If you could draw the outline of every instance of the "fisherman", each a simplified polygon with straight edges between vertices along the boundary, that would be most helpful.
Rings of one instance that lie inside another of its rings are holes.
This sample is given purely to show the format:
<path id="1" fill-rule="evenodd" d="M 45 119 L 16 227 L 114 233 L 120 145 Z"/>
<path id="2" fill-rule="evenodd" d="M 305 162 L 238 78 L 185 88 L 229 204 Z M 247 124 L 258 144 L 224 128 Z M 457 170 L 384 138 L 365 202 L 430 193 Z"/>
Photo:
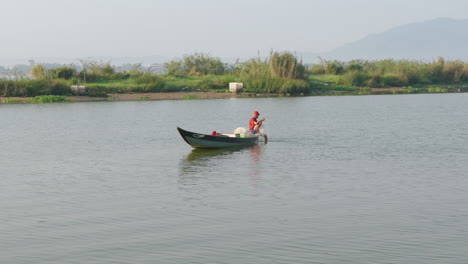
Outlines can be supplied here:
<path id="1" fill-rule="evenodd" d="M 259 129 L 264 121 L 265 121 L 265 118 L 263 118 L 257 121 L 258 118 L 260 114 L 258 111 L 255 111 L 253 112 L 254 116 L 250 119 L 249 124 L 249 129 L 251 132 L 251 133 L 255 135 L 256 134 L 259 132 Z"/>
<path id="2" fill-rule="evenodd" d="M 265 120 L 265 118 L 263 118 L 257 121 L 258 118 L 260 114 L 258 111 L 254 111 L 253 114 L 254 116 L 250 119 L 249 124 L 249 128 L 250 132 L 254 135 L 260 135 L 264 137 L 266 143 L 268 142 L 268 138 L 266 134 L 262 133 L 259 133 L 259 129 L 262 125 Z"/>

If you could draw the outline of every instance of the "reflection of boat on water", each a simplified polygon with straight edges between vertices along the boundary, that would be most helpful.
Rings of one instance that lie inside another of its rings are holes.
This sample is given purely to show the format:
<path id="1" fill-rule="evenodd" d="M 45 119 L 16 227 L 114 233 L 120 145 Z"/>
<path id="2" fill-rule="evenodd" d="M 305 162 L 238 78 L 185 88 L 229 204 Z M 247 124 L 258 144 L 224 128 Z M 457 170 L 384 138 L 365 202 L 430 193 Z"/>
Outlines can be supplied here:
<path id="1" fill-rule="evenodd" d="M 240 147 L 225 148 L 209 149 L 193 149 L 181 160 L 180 165 L 180 170 L 179 179 L 181 182 L 191 181 L 193 176 L 198 179 L 200 175 L 209 175 L 212 171 L 213 166 L 220 166 L 220 164 L 228 164 L 232 163 L 231 159 L 234 159 L 240 155 L 244 155 L 245 151 L 248 151 L 249 146 L 242 146 Z"/>
<path id="2" fill-rule="evenodd" d="M 249 147 L 249 145 L 244 145 L 242 146 L 232 147 L 228 148 L 224 148 L 204 149 L 194 149 L 187 155 L 186 159 L 189 161 L 193 161 L 201 159 L 208 159 L 212 157 L 217 157 L 217 158 L 235 153 L 240 151 Z"/>
<path id="3" fill-rule="evenodd" d="M 256 185 L 259 180 L 261 171 L 259 164 L 261 153 L 265 146 L 262 144 L 256 144 L 237 147 L 213 149 L 193 149 L 184 157 L 179 162 L 178 186 L 189 194 L 191 190 L 195 191 L 195 196 L 197 200 L 200 196 L 200 190 L 206 191 L 209 188 L 216 188 L 216 183 L 223 181 L 227 178 L 231 177 L 233 173 L 240 174 L 242 179 L 247 175 L 251 175 L 250 177 L 252 184 Z"/>
<path id="4" fill-rule="evenodd" d="M 239 134 L 228 133 L 224 134 L 216 135 L 210 135 L 192 132 L 177 127 L 178 130 L 183 139 L 190 145 L 195 148 L 221 148 L 236 147 L 248 145 L 257 142 L 258 136 L 254 135 L 243 137 Z"/>

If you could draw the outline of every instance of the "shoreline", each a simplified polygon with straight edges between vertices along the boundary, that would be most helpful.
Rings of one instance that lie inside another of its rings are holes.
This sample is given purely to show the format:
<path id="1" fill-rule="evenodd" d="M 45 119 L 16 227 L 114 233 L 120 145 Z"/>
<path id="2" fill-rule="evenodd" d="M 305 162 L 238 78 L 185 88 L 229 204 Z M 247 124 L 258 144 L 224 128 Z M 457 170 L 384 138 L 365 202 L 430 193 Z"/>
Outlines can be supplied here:
<path id="1" fill-rule="evenodd" d="M 165 93 L 143 93 L 121 94 L 108 94 L 108 97 L 73 96 L 64 96 L 72 102 L 96 102 L 119 101 L 146 101 L 169 100 L 187 100 L 210 99 L 219 99 L 242 98 L 276 97 L 278 97 L 278 94 L 255 94 L 223 92 L 169 92 Z M 4 104 L 3 99 L 15 101 L 20 104 L 25 103 L 33 97 L 0 97 L 0 104 Z"/>
<path id="2" fill-rule="evenodd" d="M 212 99 L 250 98 L 261 98 L 284 97 L 324 96 L 355 95 L 357 96 L 362 95 L 381 95 L 402 94 L 403 88 L 395 87 L 390 88 L 372 88 L 370 93 L 363 94 L 349 93 L 345 91 L 328 91 L 328 93 L 323 93 L 292 95 L 284 95 L 272 93 L 242 93 L 220 92 L 177 92 L 155 93 L 110 94 L 106 97 L 74 96 L 64 96 L 70 100 L 70 102 L 102 102 L 125 101 L 147 101 L 170 100 L 189 100 Z M 0 104 L 24 104 L 34 97 L 0 97 Z M 445 92 L 448 93 L 465 93 L 463 92 Z M 7 100 L 12 102 L 4 102 Z"/>
<path id="3" fill-rule="evenodd" d="M 239 94 L 224 92 L 167 92 L 165 93 L 143 93 L 121 94 L 108 94 L 108 97 L 102 97 L 76 96 L 66 96 L 76 102 L 87 101 L 97 99 L 96 101 L 145 101 L 168 100 L 183 100 L 206 99 L 218 99 L 241 98 L 246 98 L 250 96 L 246 94 Z"/>

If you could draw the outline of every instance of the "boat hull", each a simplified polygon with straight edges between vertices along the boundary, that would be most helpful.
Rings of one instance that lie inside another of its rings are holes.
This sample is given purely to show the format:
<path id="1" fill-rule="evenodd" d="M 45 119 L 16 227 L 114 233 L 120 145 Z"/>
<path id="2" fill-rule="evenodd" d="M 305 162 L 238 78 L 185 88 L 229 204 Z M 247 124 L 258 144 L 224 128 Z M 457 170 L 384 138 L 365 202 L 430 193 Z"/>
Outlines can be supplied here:
<path id="1" fill-rule="evenodd" d="M 226 148 L 247 145 L 256 143 L 258 139 L 258 136 L 244 137 L 215 136 L 204 134 L 187 131 L 178 127 L 177 129 L 184 140 L 191 146 L 195 148 Z"/>

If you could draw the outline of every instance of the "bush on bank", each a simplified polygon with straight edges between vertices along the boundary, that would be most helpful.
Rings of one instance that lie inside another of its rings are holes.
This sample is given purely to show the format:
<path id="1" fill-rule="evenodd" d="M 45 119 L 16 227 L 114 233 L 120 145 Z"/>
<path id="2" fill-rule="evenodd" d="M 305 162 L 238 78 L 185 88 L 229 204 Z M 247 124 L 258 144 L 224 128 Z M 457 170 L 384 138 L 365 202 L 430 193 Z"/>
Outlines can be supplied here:
<path id="1" fill-rule="evenodd" d="M 28 97 L 42 95 L 71 95 L 70 87 L 71 83 L 67 81 L 59 79 L 48 80 L 42 79 L 28 79 L 14 80 L 0 79 L 0 96 L 7 97 L 12 97 L 16 96 L 23 97 Z"/>

